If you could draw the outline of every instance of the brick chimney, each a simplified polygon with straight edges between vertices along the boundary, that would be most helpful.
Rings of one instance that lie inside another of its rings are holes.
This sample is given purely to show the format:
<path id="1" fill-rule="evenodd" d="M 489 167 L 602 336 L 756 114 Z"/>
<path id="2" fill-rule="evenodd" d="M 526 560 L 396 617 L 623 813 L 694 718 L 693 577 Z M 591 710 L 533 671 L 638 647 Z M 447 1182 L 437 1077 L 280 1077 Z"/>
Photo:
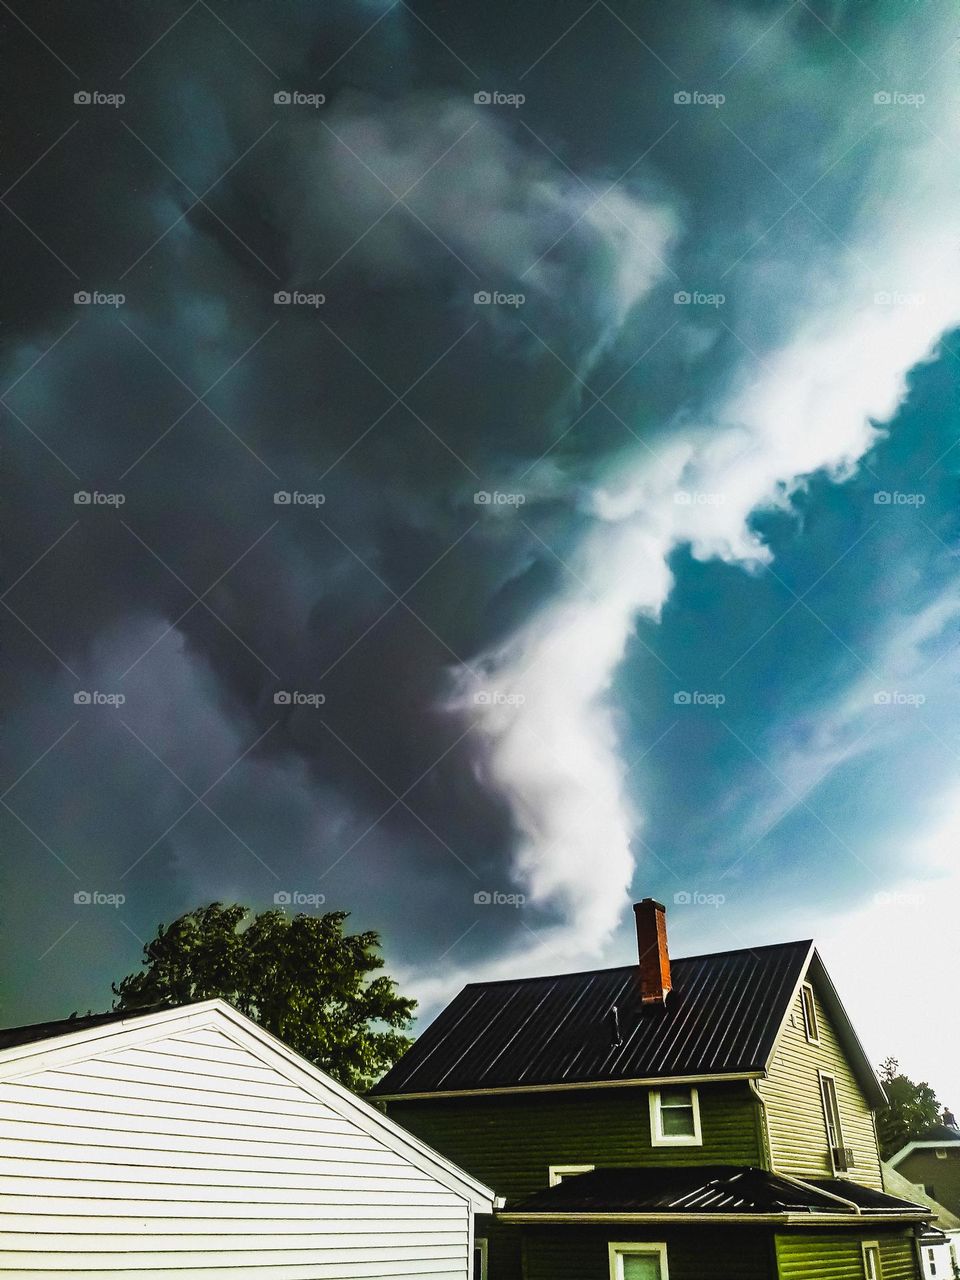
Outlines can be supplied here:
<path id="1" fill-rule="evenodd" d="M 649 897 L 634 905 L 639 957 L 639 978 L 641 998 L 644 1005 L 664 1004 L 667 994 L 672 990 L 670 961 L 668 952 L 665 913 L 666 909 L 662 904 Z"/>

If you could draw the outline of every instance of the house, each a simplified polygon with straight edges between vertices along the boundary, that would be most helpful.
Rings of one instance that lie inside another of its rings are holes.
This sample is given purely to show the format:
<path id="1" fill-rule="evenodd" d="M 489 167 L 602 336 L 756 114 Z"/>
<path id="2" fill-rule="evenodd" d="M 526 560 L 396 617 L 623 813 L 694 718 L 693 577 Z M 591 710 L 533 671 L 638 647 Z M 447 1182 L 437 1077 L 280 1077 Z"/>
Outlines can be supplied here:
<path id="1" fill-rule="evenodd" d="M 320 1280 L 397 1277 L 468 1280 L 476 1214 L 493 1210 L 492 1192 L 219 999 L 186 1006 L 139 1014 L 111 1014 L 0 1031 L 0 1274 L 41 1280 L 129 1278 Z"/>
<path id="2" fill-rule="evenodd" d="M 647 899 L 635 906 L 639 962 L 622 968 L 467 985 L 373 1091 L 394 1118 L 505 1196 L 506 1206 L 478 1221 L 474 1275 L 484 1280 L 918 1280 L 918 1238 L 934 1211 L 884 1191 L 873 1114 L 885 1095 L 812 942 L 798 942 L 670 960 L 663 905 Z"/>
<path id="3" fill-rule="evenodd" d="M 911 1141 L 890 1157 L 889 1164 L 910 1182 L 921 1185 L 929 1196 L 940 1203 L 953 1214 L 960 1218 L 960 1130 L 952 1113 L 947 1109 L 939 1123 L 922 1134 L 918 1139 Z"/>
<path id="4" fill-rule="evenodd" d="M 924 1280 L 955 1280 L 960 1274 L 960 1219 L 930 1196 L 922 1185 L 913 1184 L 896 1170 L 887 1160 L 882 1165 L 884 1188 L 890 1194 L 927 1206 L 936 1216 L 921 1238 L 920 1249 Z"/>

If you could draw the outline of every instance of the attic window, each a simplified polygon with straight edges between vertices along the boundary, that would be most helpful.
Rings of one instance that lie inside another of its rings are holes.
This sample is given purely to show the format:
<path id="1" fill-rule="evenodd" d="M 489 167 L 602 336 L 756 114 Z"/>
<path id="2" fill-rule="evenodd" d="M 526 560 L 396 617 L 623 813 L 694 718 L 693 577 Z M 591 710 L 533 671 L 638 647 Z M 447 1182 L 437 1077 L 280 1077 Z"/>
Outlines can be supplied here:
<path id="1" fill-rule="evenodd" d="M 550 1166 L 548 1172 L 549 1186 L 553 1187 L 558 1185 L 569 1178 L 594 1171 L 595 1165 L 580 1164 L 582 1165 L 556 1165 Z"/>
<path id="2" fill-rule="evenodd" d="M 818 1044 L 820 1039 L 815 1000 L 812 986 L 808 982 L 801 985 L 801 997 L 805 1035 L 808 1042 Z"/>
<path id="3" fill-rule="evenodd" d="M 653 1146 L 665 1146 L 702 1145 L 702 1140 L 698 1093 L 697 1089 L 689 1086 L 665 1086 L 650 1093 L 651 1142 Z"/>

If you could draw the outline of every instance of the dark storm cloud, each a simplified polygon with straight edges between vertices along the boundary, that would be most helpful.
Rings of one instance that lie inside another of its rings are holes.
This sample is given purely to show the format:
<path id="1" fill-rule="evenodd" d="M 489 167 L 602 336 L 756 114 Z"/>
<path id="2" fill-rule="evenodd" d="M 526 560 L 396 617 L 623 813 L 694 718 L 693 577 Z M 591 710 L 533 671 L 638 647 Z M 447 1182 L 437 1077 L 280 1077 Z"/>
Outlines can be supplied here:
<path id="1" fill-rule="evenodd" d="M 385 932 L 395 955 L 427 968 L 475 922 L 474 891 L 514 883 L 518 815 L 490 774 L 479 727 L 458 702 L 456 672 L 486 680 L 489 656 L 569 586 L 565 562 L 596 525 L 595 489 L 645 451 L 638 439 L 668 441 L 780 343 L 830 277 L 873 187 L 862 176 L 901 147 L 895 119 L 882 146 L 867 85 L 846 86 L 850 52 L 801 12 L 749 52 L 773 19 L 766 6 L 657 23 L 639 6 L 623 8 L 663 61 L 603 13 L 535 63 L 579 14 L 570 4 L 517 20 L 515 5 L 459 15 L 446 5 L 325 4 L 231 5 L 221 9 L 169 7 L 105 6 L 92 21 L 73 6 L 50 4 L 30 22 L 77 78 L 10 17 L 5 20 L 23 59 L 14 181 L 69 127 L 70 131 L 9 195 L 12 217 L 8 348 L 8 502 L 16 543 L 9 654 L 16 671 L 10 777 L 15 780 L 76 719 L 76 727 L 9 797 L 10 864 L 21 904 L 6 938 L 31 963 L 69 927 L 72 932 L 21 987 L 21 1002 L 41 1011 L 39 989 L 64 953 L 91 967 L 71 980 L 70 999 L 88 1004 L 134 956 L 156 921 L 217 895 L 268 903 L 278 887 L 321 893 Z M 75 884 L 112 890 L 124 884 L 129 905 L 95 930 L 72 903 Z M 518 926 L 502 914 L 462 943 L 457 960 L 487 952 Z M 731 69 L 726 105 L 677 109 L 678 89 L 712 92 Z M 674 305 L 678 289 L 727 292 L 724 314 Z M 122 109 L 73 106 L 77 87 L 127 94 Z M 76 688 L 124 693 L 122 708 L 73 707 Z M 123 307 L 74 307 L 76 289 L 125 293 Z M 523 109 L 474 104 L 477 89 L 526 93 Z M 867 53 L 878 36 L 841 13 L 844 40 Z M 75 490 L 123 494 L 123 506 L 75 507 Z M 323 707 L 275 704 L 278 689 L 324 694 Z M 477 506 L 475 492 L 521 493 L 523 508 Z M 323 108 L 273 102 L 279 89 L 327 96 Z M 786 207 L 835 164 L 838 176 L 777 222 Z M 276 305 L 279 290 L 325 295 L 322 305 Z M 524 294 L 522 306 L 475 304 L 476 292 Z M 274 504 L 275 491 L 323 495 L 323 505 Z M 546 898 L 528 923 L 557 920 L 569 905 Z M 179 815 L 224 773 L 205 804 Z M 756 271 L 725 272 L 752 253 Z"/>

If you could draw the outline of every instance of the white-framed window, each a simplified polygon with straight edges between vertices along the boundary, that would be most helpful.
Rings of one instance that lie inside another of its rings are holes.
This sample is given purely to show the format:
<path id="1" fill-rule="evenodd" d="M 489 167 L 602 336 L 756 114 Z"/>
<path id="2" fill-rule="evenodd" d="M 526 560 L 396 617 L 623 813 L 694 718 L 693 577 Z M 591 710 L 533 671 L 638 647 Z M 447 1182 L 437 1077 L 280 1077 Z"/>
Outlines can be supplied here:
<path id="1" fill-rule="evenodd" d="M 947 1159 L 947 1153 L 946 1149 L 939 1148 L 934 1150 L 935 1158 L 944 1160 Z"/>
<path id="2" fill-rule="evenodd" d="M 697 1088 L 683 1085 L 666 1085 L 657 1090 L 651 1090 L 649 1097 L 651 1132 L 651 1143 L 655 1146 L 665 1146 L 702 1145 L 702 1137 L 698 1093 Z"/>
<path id="3" fill-rule="evenodd" d="M 812 984 L 804 982 L 801 986 L 801 1000 L 805 1035 L 808 1042 L 819 1045 L 820 1038 L 815 999 Z"/>
<path id="4" fill-rule="evenodd" d="M 488 1280 L 488 1242 L 486 1238 L 476 1238 L 474 1242 L 472 1280 Z"/>
<path id="5" fill-rule="evenodd" d="M 832 1075 L 820 1071 L 819 1076 L 827 1138 L 830 1149 L 831 1162 L 835 1172 L 845 1171 L 845 1163 L 838 1159 L 835 1153 L 843 1150 L 844 1145 L 838 1098 L 835 1079 Z"/>
<path id="6" fill-rule="evenodd" d="M 669 1280 L 666 1243 L 652 1243 L 610 1242 L 609 1250 L 610 1280 Z"/>
<path id="7" fill-rule="evenodd" d="M 882 1275 L 879 1244 L 875 1241 L 864 1241 L 862 1245 L 863 1269 L 865 1280 L 882 1280 Z"/>
<path id="8" fill-rule="evenodd" d="M 574 1165 L 550 1165 L 548 1171 L 549 1187 L 555 1187 L 568 1178 L 582 1174 L 594 1171 L 595 1166 L 591 1164 L 584 1164 Z"/>

